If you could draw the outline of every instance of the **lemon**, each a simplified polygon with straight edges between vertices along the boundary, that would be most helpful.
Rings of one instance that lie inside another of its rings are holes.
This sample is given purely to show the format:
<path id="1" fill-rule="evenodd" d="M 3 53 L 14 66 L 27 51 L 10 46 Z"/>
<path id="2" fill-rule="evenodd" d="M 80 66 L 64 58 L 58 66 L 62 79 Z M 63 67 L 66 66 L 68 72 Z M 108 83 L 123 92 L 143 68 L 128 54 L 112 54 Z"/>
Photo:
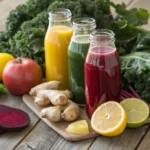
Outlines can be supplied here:
<path id="1" fill-rule="evenodd" d="M 2 80 L 2 73 L 5 66 L 10 60 L 14 59 L 15 58 L 11 55 L 7 53 L 0 53 L 0 80 Z"/>
<path id="2" fill-rule="evenodd" d="M 108 101 L 110 102 L 106 102 L 99 106 L 94 112 L 91 119 L 91 125 L 93 129 L 94 130 L 100 134 L 106 136 L 116 136 L 122 133 L 124 130 L 125 129 L 127 120 L 126 113 L 123 107 L 118 103 L 114 101 Z"/>
<path id="3" fill-rule="evenodd" d="M 120 103 L 125 110 L 127 115 L 127 127 L 129 127 L 134 128 L 139 127 L 145 123 L 149 116 L 149 108 L 147 104 L 143 101 L 139 99 L 135 98 L 128 98 L 124 100 Z"/>
<path id="4" fill-rule="evenodd" d="M 88 125 L 86 121 L 87 120 L 79 120 L 81 121 L 77 121 L 70 124 L 69 125 L 66 129 L 67 132 L 74 134 L 89 134 L 89 130 Z"/>

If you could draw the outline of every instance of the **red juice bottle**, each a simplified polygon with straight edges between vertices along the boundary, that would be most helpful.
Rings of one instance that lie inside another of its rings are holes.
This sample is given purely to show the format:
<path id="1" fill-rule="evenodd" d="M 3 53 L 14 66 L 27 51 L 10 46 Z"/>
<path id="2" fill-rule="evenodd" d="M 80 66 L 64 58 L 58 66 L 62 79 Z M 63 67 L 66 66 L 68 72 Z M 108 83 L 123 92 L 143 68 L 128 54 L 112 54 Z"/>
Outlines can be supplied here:
<path id="1" fill-rule="evenodd" d="M 121 85 L 121 66 L 118 53 L 117 53 L 115 45 L 114 33 L 110 30 L 106 29 L 102 29 L 94 31 L 93 31 L 90 36 L 90 45 L 88 53 L 86 57 L 84 66 L 85 78 L 85 90 L 86 108 L 86 112 L 89 118 L 90 118 L 97 107 L 104 102 L 111 100 L 119 102 L 120 101 Z"/>

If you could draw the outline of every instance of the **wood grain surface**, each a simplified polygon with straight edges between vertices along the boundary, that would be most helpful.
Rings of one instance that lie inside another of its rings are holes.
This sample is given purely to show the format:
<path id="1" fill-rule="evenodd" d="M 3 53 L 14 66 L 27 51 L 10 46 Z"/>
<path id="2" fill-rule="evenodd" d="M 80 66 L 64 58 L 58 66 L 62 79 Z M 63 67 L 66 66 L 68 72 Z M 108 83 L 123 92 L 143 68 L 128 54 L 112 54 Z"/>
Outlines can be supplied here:
<path id="1" fill-rule="evenodd" d="M 0 136 L 0 150 L 10 150 L 22 141 L 25 136 L 31 132 L 31 131 L 39 121 L 39 118 L 26 106 L 22 100 L 22 98 L 18 96 L 14 96 L 9 94 L 5 95 L 1 95 L 0 98 L 0 104 L 4 104 L 8 106 L 9 106 L 23 110 L 29 114 L 31 121 L 29 126 L 23 130 L 22 131 L 14 132 L 7 132 L 1 135 Z"/>
<path id="2" fill-rule="evenodd" d="M 49 119 L 41 118 L 40 113 L 43 108 L 46 108 L 44 107 L 40 107 L 34 103 L 34 98 L 29 95 L 24 95 L 23 98 L 24 103 L 40 118 L 50 127 L 67 140 L 72 141 L 79 141 L 95 137 L 99 136 L 98 135 L 91 127 L 90 123 L 90 119 L 87 116 L 85 110 L 85 108 L 83 107 L 80 108 L 80 115 L 78 119 L 76 121 L 82 120 L 86 120 L 88 124 L 89 128 L 89 134 L 83 135 L 71 134 L 66 131 L 65 130 L 71 122 L 66 121 L 62 120 L 59 122 L 55 122 L 57 123 L 47 120 Z M 49 105 L 48 107 L 50 107 Z"/>
<path id="3" fill-rule="evenodd" d="M 71 142 L 66 140 L 52 129 L 44 123 L 42 122 L 40 122 L 35 128 L 28 136 L 28 137 L 23 140 L 21 144 L 20 144 L 16 150 L 26 150 L 30 149 L 35 150 L 87 150 L 93 142 L 94 141 L 94 137 L 93 139 L 83 140 L 85 141 Z"/>
<path id="4" fill-rule="evenodd" d="M 142 139 L 147 131 L 149 127 L 150 126 L 146 125 L 139 128 L 133 129 L 126 129 L 124 133 L 116 137 L 111 138 L 107 137 L 99 136 L 93 143 L 89 150 L 99 150 L 97 149 L 104 150 L 132 150 L 136 149 L 136 148 L 138 144 Z"/>
<path id="5" fill-rule="evenodd" d="M 21 97 L 15 96 L 13 96 L 9 94 L 10 95 L 4 95 L 0 96 L 0 103 L 3 104 L 14 107 L 19 108 L 27 112 L 28 112 L 29 115 L 31 119 L 31 123 L 28 127 L 23 130 L 19 132 L 10 132 L 0 135 L 0 150 L 10 150 L 14 149 L 23 150 L 88 150 L 86 149 L 93 150 L 136 150 L 134 149 L 141 150 L 150 150 L 149 142 L 150 136 L 150 134 L 149 125 L 143 126 L 141 128 L 133 129 L 126 129 L 126 131 L 121 135 L 117 137 L 113 137 L 111 138 L 99 136 L 99 137 L 77 142 L 70 142 L 66 140 L 57 133 L 43 122 L 39 120 L 39 119 L 31 110 L 27 108 L 23 102 Z M 11 10 L 15 8 L 18 4 L 24 3 L 27 0 L 0 0 L 0 31 L 5 30 L 5 22 L 8 15 Z M 126 3 L 128 7 L 129 8 L 136 7 L 140 7 L 148 9 L 150 12 L 150 0 L 111 0 L 117 3 L 121 3 L 122 1 Z M 147 25 L 143 27 L 149 30 L 150 30 L 150 20 L 148 25 Z"/>

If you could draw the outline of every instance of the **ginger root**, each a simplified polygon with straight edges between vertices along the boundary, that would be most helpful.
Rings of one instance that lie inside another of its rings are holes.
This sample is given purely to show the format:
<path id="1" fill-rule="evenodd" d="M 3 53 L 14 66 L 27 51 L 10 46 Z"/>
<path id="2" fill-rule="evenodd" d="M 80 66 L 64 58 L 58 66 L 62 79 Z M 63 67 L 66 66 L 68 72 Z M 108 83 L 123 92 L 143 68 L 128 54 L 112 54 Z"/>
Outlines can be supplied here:
<path id="1" fill-rule="evenodd" d="M 34 102 L 39 106 L 46 106 L 50 104 L 51 103 L 49 99 L 47 98 L 36 97 Z"/>
<path id="2" fill-rule="evenodd" d="M 31 89 L 29 93 L 31 96 L 37 96 L 35 95 L 39 92 L 38 91 L 46 89 L 45 90 L 47 89 L 58 90 L 61 84 L 60 82 L 56 81 L 51 81 L 49 82 L 42 83 L 32 88 Z"/>
<path id="3" fill-rule="evenodd" d="M 52 107 L 46 108 L 41 111 L 41 116 L 42 118 L 46 118 L 51 121 L 56 122 L 60 121 L 61 117 L 61 110 L 56 106 Z"/>
<path id="4" fill-rule="evenodd" d="M 67 104 L 64 106 L 57 106 L 46 108 L 41 111 L 41 116 L 44 118 L 46 118 L 51 121 L 55 121 L 56 123 L 56 119 L 58 122 L 61 118 L 67 121 L 72 121 L 78 118 L 80 113 L 80 109 L 78 105 L 75 103 L 71 101 L 69 101 L 68 104 Z"/>
<path id="5" fill-rule="evenodd" d="M 75 103 L 70 100 L 68 100 L 72 98 L 72 93 L 68 90 L 60 91 L 59 88 L 61 83 L 57 81 L 49 81 L 51 82 L 46 82 L 34 87 L 30 90 L 29 94 L 34 97 L 35 101 L 34 102 L 39 106 L 46 106 L 50 104 L 55 105 L 53 106 L 48 108 L 44 108 L 41 112 L 41 117 L 43 118 L 47 118 L 48 120 L 56 122 L 61 120 L 62 119 L 68 121 L 72 121 L 78 118 L 80 114 L 80 107 Z"/>
<path id="6" fill-rule="evenodd" d="M 80 107 L 75 103 L 71 101 L 69 101 L 67 105 L 66 105 L 64 110 L 62 114 L 61 112 L 61 118 L 67 121 L 72 121 L 79 117 L 80 113 Z"/>
<path id="7" fill-rule="evenodd" d="M 35 103 L 39 105 L 40 106 L 45 106 L 51 103 L 56 106 L 59 105 L 66 105 L 68 103 L 68 99 L 72 97 L 72 95 L 70 91 L 68 90 L 63 91 L 55 90 L 41 90 L 37 93 L 37 97 L 35 99 Z M 49 103 L 48 101 L 49 99 Z"/>

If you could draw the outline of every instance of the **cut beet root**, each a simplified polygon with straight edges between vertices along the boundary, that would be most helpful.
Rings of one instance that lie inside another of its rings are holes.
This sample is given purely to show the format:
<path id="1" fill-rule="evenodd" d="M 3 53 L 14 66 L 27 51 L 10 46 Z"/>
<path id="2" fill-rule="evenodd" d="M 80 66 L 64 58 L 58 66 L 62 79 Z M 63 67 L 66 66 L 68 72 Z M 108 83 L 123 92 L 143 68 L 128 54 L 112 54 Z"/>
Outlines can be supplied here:
<path id="1" fill-rule="evenodd" d="M 0 128 L 5 131 L 5 130 L 10 131 L 17 130 L 21 129 L 25 127 L 30 123 L 30 119 L 28 114 L 25 112 L 19 109 L 14 108 L 3 105 L 0 105 Z"/>

